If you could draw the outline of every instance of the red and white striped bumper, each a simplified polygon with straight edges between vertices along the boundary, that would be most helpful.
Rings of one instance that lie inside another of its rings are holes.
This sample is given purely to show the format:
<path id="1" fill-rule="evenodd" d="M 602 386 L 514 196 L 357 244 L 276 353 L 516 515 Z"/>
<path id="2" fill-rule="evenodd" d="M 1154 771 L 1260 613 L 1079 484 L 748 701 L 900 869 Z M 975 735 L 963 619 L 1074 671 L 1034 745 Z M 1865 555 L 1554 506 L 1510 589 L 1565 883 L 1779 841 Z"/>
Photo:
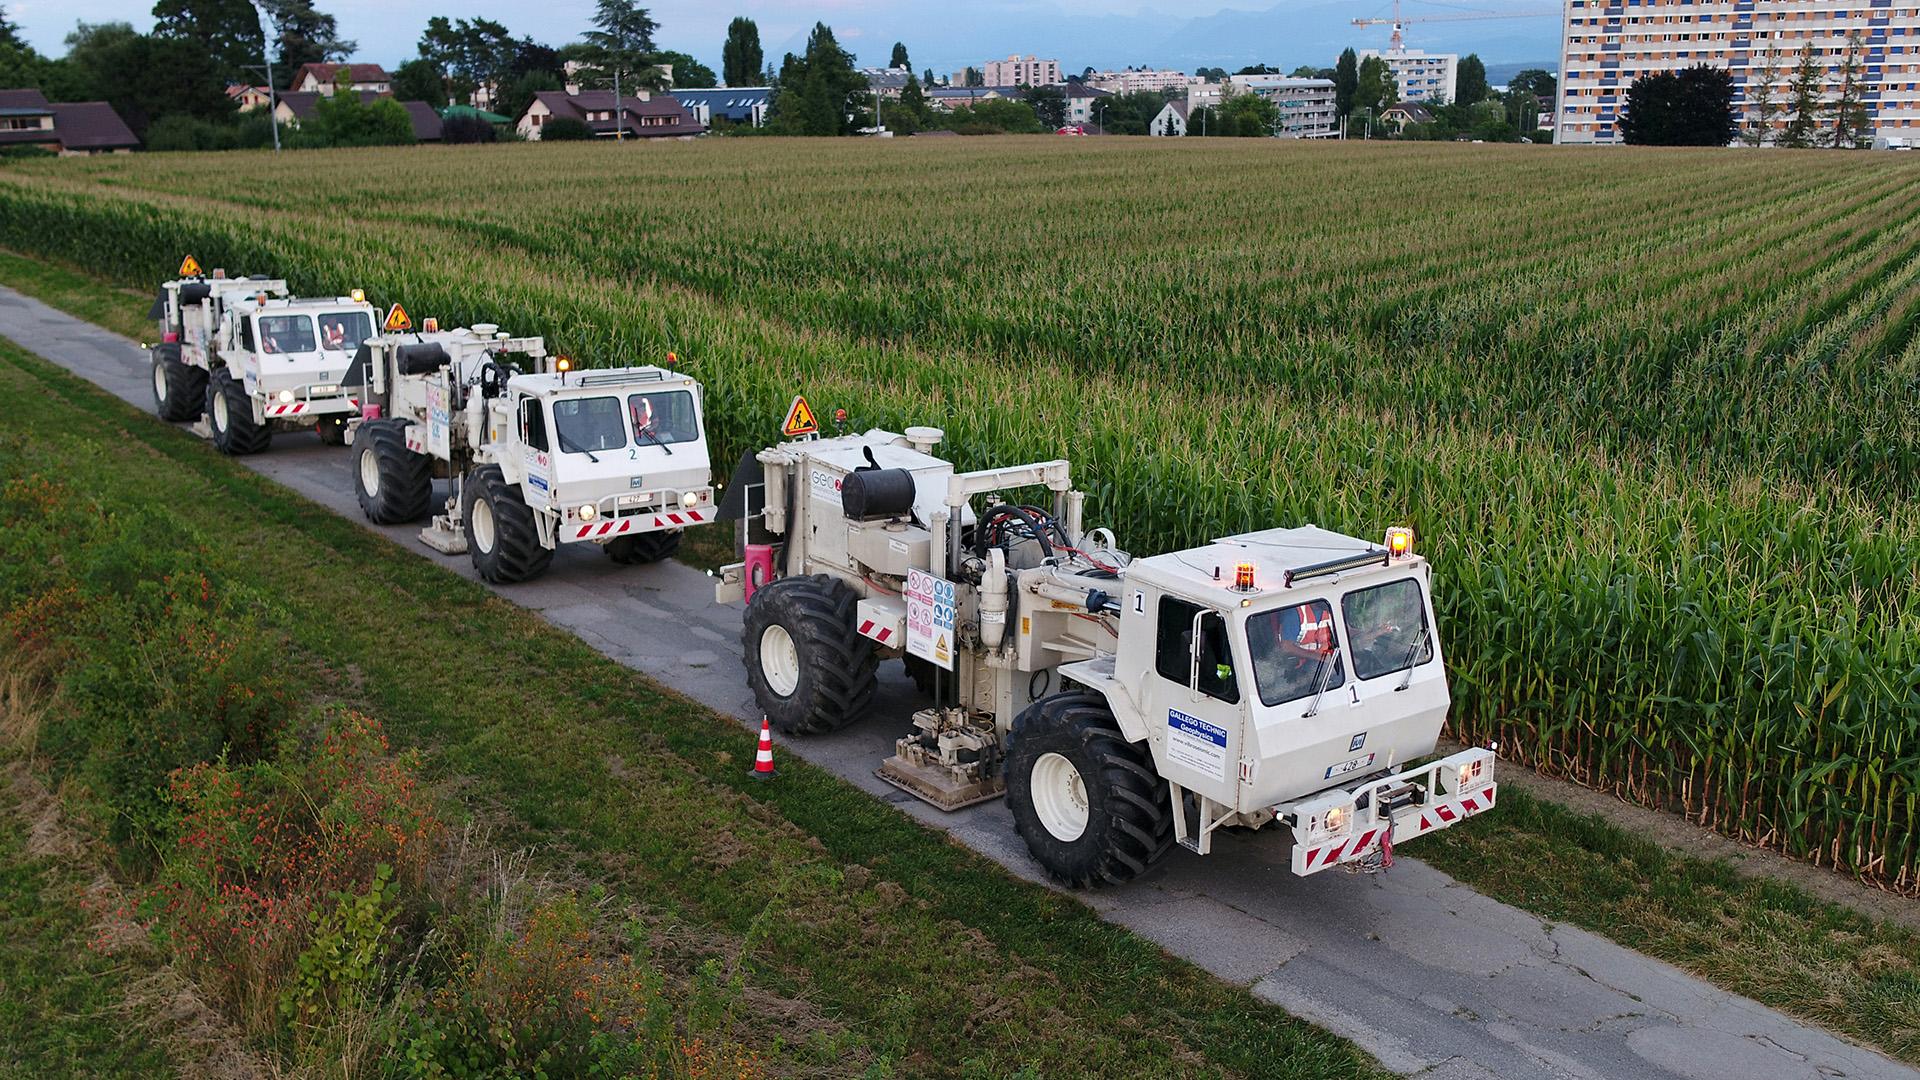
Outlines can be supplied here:
<path id="1" fill-rule="evenodd" d="M 290 403 L 271 402 L 264 406 L 264 413 L 268 419 L 289 419 L 305 416 L 358 412 L 358 403 L 346 398 L 331 398 L 311 401 L 298 401 Z"/>
<path id="2" fill-rule="evenodd" d="M 563 527 L 560 539 L 564 542 L 597 541 L 611 539 L 620 536 L 687 527 L 712 521 L 717 511 L 713 507 L 688 510 L 648 512 L 621 518 L 577 524 L 568 524 Z"/>
<path id="3" fill-rule="evenodd" d="M 1292 873 L 1303 876 L 1372 855 L 1380 850 L 1388 837 L 1388 817 L 1377 813 L 1378 795 L 1413 784 L 1426 794 L 1423 801 L 1396 807 L 1391 816 L 1392 842 L 1395 847 L 1427 833 L 1442 830 L 1494 807 L 1499 785 L 1492 780 L 1494 757 L 1491 751 L 1473 748 L 1420 768 L 1367 784 L 1342 801 L 1352 815 L 1352 825 L 1339 836 L 1307 842 L 1300 835 L 1311 811 L 1299 812 L 1292 858 Z M 1470 766 L 1479 761 L 1481 769 L 1469 789 L 1459 793 L 1435 794 L 1457 784 L 1456 774 L 1463 765 Z M 1354 806 L 1362 792 L 1373 793 L 1365 810 Z"/>

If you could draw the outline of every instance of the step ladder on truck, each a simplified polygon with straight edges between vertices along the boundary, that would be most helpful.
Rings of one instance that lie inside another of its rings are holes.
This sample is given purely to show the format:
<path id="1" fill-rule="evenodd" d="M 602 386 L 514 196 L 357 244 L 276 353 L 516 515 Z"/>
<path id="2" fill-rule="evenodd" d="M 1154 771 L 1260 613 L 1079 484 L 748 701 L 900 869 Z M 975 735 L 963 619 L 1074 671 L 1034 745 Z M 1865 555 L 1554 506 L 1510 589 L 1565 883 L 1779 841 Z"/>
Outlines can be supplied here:
<path id="1" fill-rule="evenodd" d="M 353 482 L 365 516 L 379 525 L 429 520 L 421 541 L 446 554 L 468 553 L 481 577 L 497 584 L 527 581 L 544 573 L 561 545 L 594 543 L 620 564 L 651 563 L 673 554 L 686 528 L 713 521 L 716 515 L 700 385 L 684 372 L 652 365 L 575 371 L 569 358 L 551 355 L 541 337 L 516 337 L 489 323 L 443 331 L 429 318 L 417 334 L 397 304 L 384 333 L 367 341 L 360 358 L 369 371 L 365 407 L 348 426 Z M 449 494 L 434 513 L 434 480 L 447 481 Z"/>
<path id="2" fill-rule="evenodd" d="M 1491 809 L 1497 797 L 1494 751 L 1474 747 L 1431 760 L 1451 700 L 1431 603 L 1432 565 L 1414 550 L 1411 529 L 1390 528 L 1381 544 L 1308 525 L 1243 533 L 1177 552 L 1132 558 L 1108 529 L 1082 527 L 1083 498 L 1064 459 L 963 473 L 934 452 L 945 436 L 934 427 L 786 440 L 742 460 L 720 514 L 742 522 L 742 560 L 718 573 L 716 600 L 745 603 L 743 646 L 749 683 L 761 708 L 788 734 L 826 733 L 861 719 L 873 697 L 878 662 L 899 657 L 933 698 L 877 772 L 886 781 L 946 810 L 1005 796 L 1018 831 L 1045 870 L 1070 887 L 1121 883 L 1142 874 L 1177 844 L 1204 856 L 1219 828 L 1278 825 L 1292 834 L 1294 874 L 1390 862 L 1393 846 Z"/>

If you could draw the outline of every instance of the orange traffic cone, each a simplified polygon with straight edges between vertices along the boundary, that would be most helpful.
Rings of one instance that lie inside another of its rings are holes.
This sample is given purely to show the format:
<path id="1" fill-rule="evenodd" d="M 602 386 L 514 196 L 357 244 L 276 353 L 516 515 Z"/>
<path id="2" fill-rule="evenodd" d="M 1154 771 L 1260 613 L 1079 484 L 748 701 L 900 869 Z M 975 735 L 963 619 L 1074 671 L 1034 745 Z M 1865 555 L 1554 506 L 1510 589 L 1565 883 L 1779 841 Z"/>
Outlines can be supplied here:
<path id="1" fill-rule="evenodd" d="M 771 779 L 775 774 L 772 752 L 770 721 L 764 715 L 754 766 L 751 777 L 757 780 Z"/>

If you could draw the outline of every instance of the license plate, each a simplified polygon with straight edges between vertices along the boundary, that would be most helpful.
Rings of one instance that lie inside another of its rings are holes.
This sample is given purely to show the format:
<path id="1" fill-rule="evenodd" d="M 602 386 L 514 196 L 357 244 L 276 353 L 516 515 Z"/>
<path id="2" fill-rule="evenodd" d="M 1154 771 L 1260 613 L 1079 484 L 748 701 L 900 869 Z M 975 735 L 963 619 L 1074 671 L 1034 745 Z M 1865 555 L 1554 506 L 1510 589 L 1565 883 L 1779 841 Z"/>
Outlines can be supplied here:
<path id="1" fill-rule="evenodd" d="M 1365 768 L 1375 760 L 1376 754 L 1369 753 L 1361 757 L 1356 758 L 1328 767 L 1324 775 L 1326 779 L 1347 775 Z"/>
<path id="2" fill-rule="evenodd" d="M 310 394 L 313 396 L 329 395 L 337 393 L 340 389 L 338 385 L 315 385 L 310 388 Z"/>

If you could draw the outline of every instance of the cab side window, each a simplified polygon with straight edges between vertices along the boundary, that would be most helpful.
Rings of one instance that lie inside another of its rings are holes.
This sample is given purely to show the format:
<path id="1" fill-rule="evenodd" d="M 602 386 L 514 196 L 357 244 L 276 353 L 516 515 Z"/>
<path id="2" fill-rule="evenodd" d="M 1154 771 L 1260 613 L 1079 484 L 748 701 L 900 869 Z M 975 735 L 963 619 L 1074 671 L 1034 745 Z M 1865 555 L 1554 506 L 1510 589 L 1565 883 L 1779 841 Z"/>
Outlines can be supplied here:
<path id="1" fill-rule="evenodd" d="M 1203 609 L 1191 602 L 1164 596 L 1157 603 L 1156 670 L 1161 677 L 1183 687 L 1190 685 L 1194 624 Z M 1203 693 L 1229 703 L 1238 703 L 1239 693 L 1224 619 L 1216 612 L 1209 611 L 1200 619 L 1201 647 L 1197 688 Z"/>
<path id="2" fill-rule="evenodd" d="M 252 352 L 255 348 L 253 328 L 253 318 L 243 318 L 239 320 L 241 341 L 242 348 Z"/>
<path id="3" fill-rule="evenodd" d="M 549 447 L 546 433 L 544 413 L 537 398 L 522 398 L 520 402 L 520 418 L 522 435 L 525 445 L 539 451 L 547 451 Z"/>

